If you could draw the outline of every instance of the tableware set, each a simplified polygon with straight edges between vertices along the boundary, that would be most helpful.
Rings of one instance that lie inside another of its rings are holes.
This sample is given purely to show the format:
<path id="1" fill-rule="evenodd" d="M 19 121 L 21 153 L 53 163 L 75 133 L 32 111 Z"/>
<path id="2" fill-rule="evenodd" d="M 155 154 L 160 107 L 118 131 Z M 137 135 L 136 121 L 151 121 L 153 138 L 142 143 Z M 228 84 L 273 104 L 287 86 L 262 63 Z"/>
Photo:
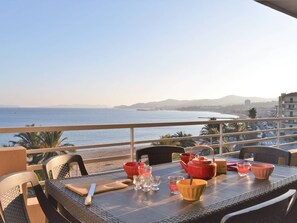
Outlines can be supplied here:
<path id="1" fill-rule="evenodd" d="M 240 162 L 236 163 L 237 173 L 238 171 L 239 176 L 243 177 L 248 175 L 249 171 L 251 170 L 256 179 L 261 180 L 268 180 L 274 169 L 274 165 L 273 164 L 265 163 L 252 163 L 245 161 L 244 162 Z"/>
<path id="2" fill-rule="evenodd" d="M 158 191 L 159 189 L 158 185 L 159 186 L 161 182 L 161 177 L 159 176 L 153 176 L 152 173 L 152 167 L 141 162 L 128 162 L 123 164 L 123 167 L 128 177 L 129 178 L 133 179 L 134 189 L 135 190 L 141 190 L 141 189 L 145 192 L 154 191 Z"/>
<path id="3" fill-rule="evenodd" d="M 182 176 L 168 176 L 168 186 L 171 195 L 180 194 L 184 200 L 191 201 L 199 200 L 207 185 L 207 180 L 216 176 L 217 170 L 217 164 L 214 159 L 214 151 L 212 147 L 208 146 L 196 146 L 191 149 L 209 149 L 212 155 L 212 159 L 208 159 L 203 156 L 198 156 L 191 152 L 180 154 L 180 163 L 191 179 L 186 179 Z M 152 167 L 140 162 L 128 162 L 124 164 L 124 169 L 126 172 L 128 177 L 133 179 L 134 189 L 137 190 L 141 190 L 145 192 L 154 191 L 158 191 L 161 180 L 161 176 L 152 176 Z M 252 164 L 248 161 L 228 163 L 224 160 L 223 161 L 224 172 L 222 168 L 222 173 L 226 173 L 226 170 L 233 170 L 237 171 L 239 176 L 242 177 L 247 176 L 250 170 L 254 174 L 256 179 L 269 179 L 269 177 L 273 171 L 275 165 L 262 163 L 263 164 Z"/>

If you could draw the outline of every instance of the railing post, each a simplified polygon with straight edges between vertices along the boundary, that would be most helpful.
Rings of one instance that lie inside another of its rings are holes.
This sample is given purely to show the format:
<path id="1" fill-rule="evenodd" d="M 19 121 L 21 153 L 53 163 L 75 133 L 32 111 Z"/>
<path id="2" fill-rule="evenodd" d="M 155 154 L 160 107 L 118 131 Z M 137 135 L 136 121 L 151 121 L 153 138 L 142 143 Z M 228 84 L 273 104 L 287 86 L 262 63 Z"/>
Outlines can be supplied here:
<path id="1" fill-rule="evenodd" d="M 130 147 L 131 161 L 134 161 L 134 141 L 135 143 L 134 138 L 134 128 L 130 128 Z"/>
<path id="2" fill-rule="evenodd" d="M 278 120 L 277 123 L 277 147 L 280 148 L 280 122 L 282 121 Z"/>
<path id="3" fill-rule="evenodd" d="M 220 123 L 220 135 L 219 148 L 219 152 L 221 156 L 223 153 L 223 123 Z"/>

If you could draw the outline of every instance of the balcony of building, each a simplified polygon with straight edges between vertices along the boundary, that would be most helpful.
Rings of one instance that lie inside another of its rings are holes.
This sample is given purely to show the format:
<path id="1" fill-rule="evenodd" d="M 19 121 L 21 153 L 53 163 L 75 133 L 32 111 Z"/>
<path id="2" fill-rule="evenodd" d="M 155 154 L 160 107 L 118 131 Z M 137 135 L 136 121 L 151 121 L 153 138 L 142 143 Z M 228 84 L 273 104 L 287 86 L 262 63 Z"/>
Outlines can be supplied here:
<path id="1" fill-rule="evenodd" d="M 90 174 L 106 171 L 112 171 L 117 169 L 121 169 L 124 162 L 135 160 L 135 151 L 140 148 L 156 143 L 163 143 L 169 144 L 174 141 L 189 140 L 193 140 L 197 145 L 206 144 L 212 146 L 218 155 L 225 156 L 238 156 L 239 151 L 243 146 L 252 145 L 272 146 L 277 148 L 281 148 L 291 151 L 291 156 L 290 165 L 297 166 L 297 126 L 291 123 L 297 123 L 297 117 L 290 117 L 288 118 L 243 119 L 190 122 L 149 123 L 120 124 L 98 125 L 64 126 L 25 127 L 7 128 L 0 128 L 0 134 L 43 132 L 61 131 L 65 132 L 69 131 L 73 131 L 78 133 L 82 131 L 106 131 L 124 129 L 129 131 L 129 137 L 124 141 L 119 141 L 110 143 L 94 144 L 88 144 L 87 140 L 84 145 L 49 148 L 27 149 L 20 147 L 5 147 L 0 150 L 1 175 L 6 173 L 27 169 L 25 170 L 41 171 L 42 167 L 40 162 L 29 166 L 26 161 L 39 154 L 44 154 L 52 152 L 63 153 L 79 153 L 83 158 L 87 169 Z M 149 133 L 155 128 L 163 128 L 165 136 L 167 128 L 173 126 L 177 127 L 190 126 L 215 126 L 218 131 L 214 133 L 175 138 L 154 138 L 146 140 L 140 140 L 136 137 L 137 133 L 140 129 Z M 35 213 L 31 216 L 38 216 L 41 211 L 33 197 L 28 200 L 29 213 Z M 226 131 L 226 126 L 231 126 L 239 123 L 247 127 L 238 131 L 234 127 L 232 131 Z M 290 123 L 290 127 L 283 126 L 283 123 Z M 77 169 L 73 167 L 74 175 Z M 41 178 L 40 184 L 45 184 Z M 191 148 L 184 148 L 187 150 Z"/>

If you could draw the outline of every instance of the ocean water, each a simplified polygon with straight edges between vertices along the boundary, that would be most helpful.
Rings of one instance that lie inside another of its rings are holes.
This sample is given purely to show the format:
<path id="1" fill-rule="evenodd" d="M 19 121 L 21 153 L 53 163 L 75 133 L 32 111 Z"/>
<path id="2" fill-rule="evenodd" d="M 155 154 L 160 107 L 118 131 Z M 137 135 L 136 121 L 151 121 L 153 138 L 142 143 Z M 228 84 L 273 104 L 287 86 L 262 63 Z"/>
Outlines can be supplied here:
<path id="1" fill-rule="evenodd" d="M 97 109 L 49 108 L 0 108 L 0 128 L 7 127 L 22 127 L 28 125 L 35 124 L 35 126 L 46 126 L 85 125 L 108 124 L 121 124 L 142 123 L 165 122 L 203 121 L 204 120 L 209 120 L 210 117 L 223 118 L 229 117 L 234 119 L 236 116 L 217 113 L 213 112 L 185 111 L 141 111 L 130 109 Z M 118 130 L 103 130 L 69 131 L 64 132 L 63 136 L 68 138 L 63 142 L 71 143 L 75 145 L 85 145 L 107 143 L 121 142 L 130 140 L 129 129 L 122 129 Z M 158 139 L 161 135 L 168 134 L 173 134 L 179 131 L 184 131 L 193 135 L 199 135 L 203 126 L 178 126 L 176 127 L 166 127 L 139 129 L 135 129 L 135 140 L 139 140 Z M 7 145 L 12 140 L 19 140 L 12 134 L 0 134 L 0 145 Z"/>

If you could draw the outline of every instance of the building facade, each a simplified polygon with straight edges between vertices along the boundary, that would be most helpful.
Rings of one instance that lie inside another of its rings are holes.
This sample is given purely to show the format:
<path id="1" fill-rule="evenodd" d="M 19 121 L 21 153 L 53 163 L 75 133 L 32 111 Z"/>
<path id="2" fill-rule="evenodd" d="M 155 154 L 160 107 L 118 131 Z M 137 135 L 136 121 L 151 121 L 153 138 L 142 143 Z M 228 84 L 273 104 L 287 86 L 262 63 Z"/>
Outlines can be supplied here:
<path id="1" fill-rule="evenodd" d="M 294 93 L 285 94 L 287 93 L 282 93 L 280 97 L 279 95 L 279 109 L 278 114 L 279 112 L 279 117 L 297 117 L 297 92 L 292 92 Z M 293 120 L 288 120 L 283 123 L 284 125 L 284 127 L 297 127 L 297 121 Z"/>

